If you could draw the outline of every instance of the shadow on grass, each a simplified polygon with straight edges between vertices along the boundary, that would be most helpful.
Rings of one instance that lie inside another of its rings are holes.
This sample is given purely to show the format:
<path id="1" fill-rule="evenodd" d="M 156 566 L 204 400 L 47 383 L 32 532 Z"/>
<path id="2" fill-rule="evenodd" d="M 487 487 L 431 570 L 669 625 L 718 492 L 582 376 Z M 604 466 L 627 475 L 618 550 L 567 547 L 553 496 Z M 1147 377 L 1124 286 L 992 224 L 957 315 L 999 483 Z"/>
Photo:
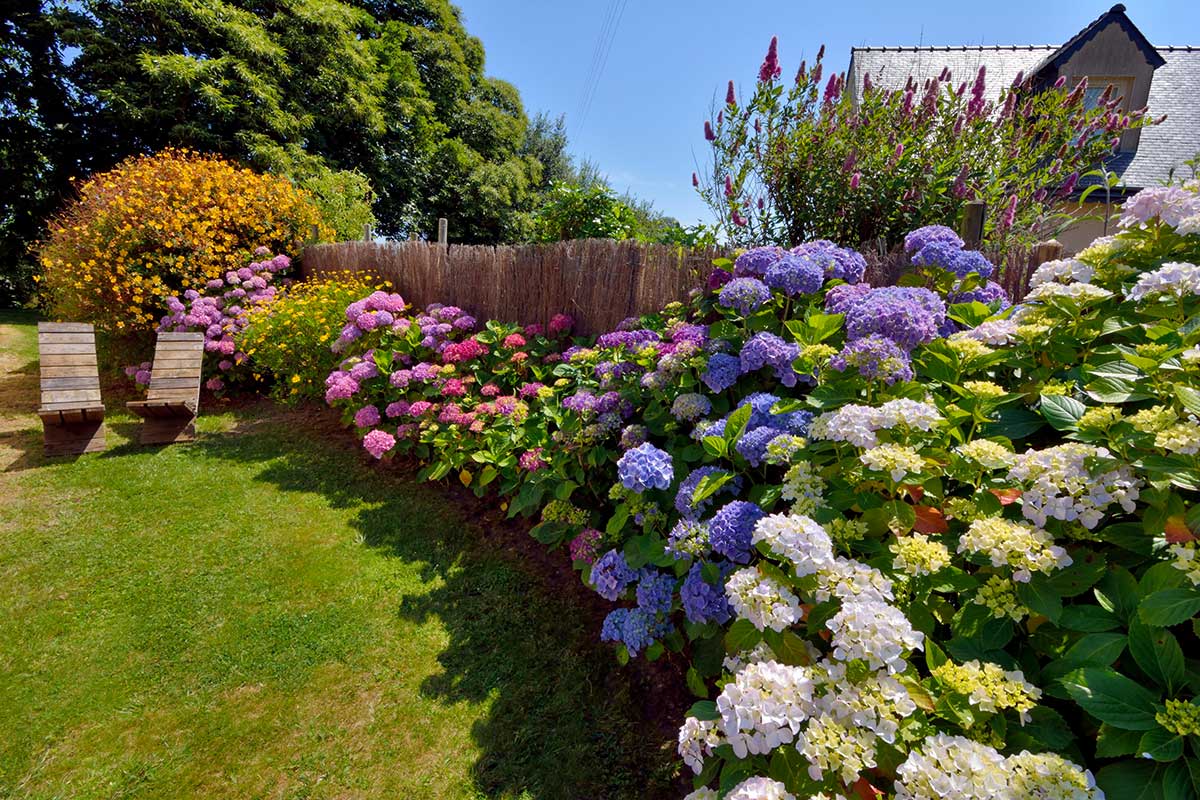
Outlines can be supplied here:
<path id="1" fill-rule="evenodd" d="M 422 567 L 426 581 L 433 579 L 436 587 L 426 595 L 406 597 L 395 610 L 397 617 L 418 621 L 437 617 L 450 641 L 437 658 L 442 672 L 423 681 L 421 693 L 446 703 L 491 701 L 487 717 L 471 732 L 482 753 L 473 770 L 477 790 L 484 795 L 527 798 L 649 798 L 670 796 L 671 743 L 657 741 L 631 686 L 631 676 L 617 665 L 610 651 L 597 645 L 593 601 L 568 568 L 566 577 L 532 569 L 503 525 L 482 527 L 469 508 L 456 503 L 450 494 L 392 471 L 366 466 L 347 434 L 303 412 L 281 412 L 266 420 L 256 418 L 262 411 L 238 410 L 239 424 L 232 432 L 202 437 L 193 446 L 216 458 L 263 463 L 257 478 L 284 491 L 321 493 L 334 507 L 367 506 L 354 521 L 366 545 Z"/>

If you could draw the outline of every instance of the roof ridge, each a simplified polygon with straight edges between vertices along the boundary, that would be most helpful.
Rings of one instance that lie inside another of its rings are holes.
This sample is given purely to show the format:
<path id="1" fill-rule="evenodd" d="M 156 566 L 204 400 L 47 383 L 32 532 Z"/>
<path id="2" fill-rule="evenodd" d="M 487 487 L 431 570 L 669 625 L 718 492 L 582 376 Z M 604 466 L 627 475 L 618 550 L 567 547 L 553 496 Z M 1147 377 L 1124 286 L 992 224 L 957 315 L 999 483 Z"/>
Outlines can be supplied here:
<path id="1" fill-rule="evenodd" d="M 1200 45 L 1155 45 L 1155 49 L 1162 51 L 1188 51 L 1186 52 L 1200 51 Z"/>
<path id="2" fill-rule="evenodd" d="M 1051 44 L 1045 44 L 1035 45 L 933 45 L 911 46 L 852 46 L 850 51 L 879 51 L 883 52 L 894 51 L 923 51 L 934 52 L 995 50 L 1012 51 L 1055 50 L 1060 46 Z"/>

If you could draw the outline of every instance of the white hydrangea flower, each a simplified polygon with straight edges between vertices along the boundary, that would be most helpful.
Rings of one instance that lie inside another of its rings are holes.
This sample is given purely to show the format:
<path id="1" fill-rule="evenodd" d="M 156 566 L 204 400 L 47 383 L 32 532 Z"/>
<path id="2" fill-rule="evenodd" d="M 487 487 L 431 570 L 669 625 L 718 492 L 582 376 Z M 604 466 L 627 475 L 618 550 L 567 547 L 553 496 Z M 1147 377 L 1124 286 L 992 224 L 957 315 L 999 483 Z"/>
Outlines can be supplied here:
<path id="1" fill-rule="evenodd" d="M 896 800 L 999 800 L 1009 797 L 1009 772 L 1003 756 L 993 748 L 961 736 L 937 734 L 925 739 L 897 769 Z"/>
<path id="2" fill-rule="evenodd" d="M 1172 544 L 1169 550 L 1174 559 L 1172 563 L 1175 568 L 1183 572 L 1191 583 L 1196 586 L 1200 586 L 1200 557 L 1198 553 L 1196 542 L 1191 542 Z"/>
<path id="3" fill-rule="evenodd" d="M 860 461 L 872 471 L 887 473 L 894 482 L 901 482 L 906 475 L 919 473 L 925 469 L 926 461 L 914 447 L 892 443 L 885 443 L 865 451 L 860 457 Z"/>
<path id="4" fill-rule="evenodd" d="M 780 745 L 792 742 L 803 724 L 816 712 L 813 703 L 814 685 L 810 668 L 785 665 L 772 660 L 747 666 L 726 684 L 715 703 L 721 716 L 720 727 L 724 737 L 739 758 L 746 758 L 748 754 L 767 754 Z"/>
<path id="5" fill-rule="evenodd" d="M 1156 447 L 1163 449 L 1169 452 L 1185 455 L 1194 455 L 1200 452 L 1200 424 L 1194 416 L 1189 419 L 1172 425 L 1156 434 L 1154 443 Z"/>
<path id="6" fill-rule="evenodd" d="M 1193 364 L 1196 362 L 1200 361 L 1200 345 L 1195 345 L 1179 354 L 1180 360 L 1186 363 Z"/>
<path id="7" fill-rule="evenodd" d="M 751 777 L 735 786 L 726 796 L 725 800 L 796 800 L 795 796 L 787 791 L 784 784 L 766 777 Z"/>
<path id="8" fill-rule="evenodd" d="M 1029 287 L 1032 289 L 1049 282 L 1068 283 L 1076 282 L 1089 283 L 1094 275 L 1094 270 L 1083 262 L 1073 258 L 1057 260 L 1052 260 L 1039 265 L 1030 278 Z"/>
<path id="9" fill-rule="evenodd" d="M 990 346 L 1007 346 L 1017 341 L 1017 332 L 1018 322 L 1014 316 L 1005 319 L 985 321 L 971 329 L 954 333 L 948 338 L 952 340 L 958 340 L 967 339 L 977 341 Z"/>
<path id="10" fill-rule="evenodd" d="M 1104 800 L 1104 794 L 1097 786 L 1093 774 L 1072 762 L 1052 753 L 1035 754 L 1027 751 L 1006 758 L 1006 765 L 1010 774 L 1010 786 L 1008 796 L 1014 800 L 1018 798 L 1028 798 L 1038 800 Z"/>
<path id="11" fill-rule="evenodd" d="M 1168 262 L 1158 269 L 1141 275 L 1133 288 L 1128 294 L 1128 298 L 1135 301 L 1162 294 L 1167 294 L 1177 297 L 1200 294 L 1200 266 L 1185 262 Z"/>
<path id="12" fill-rule="evenodd" d="M 1011 467 L 1016 459 L 1016 455 L 1013 451 L 996 441 L 985 439 L 976 439 L 954 448 L 956 453 L 986 469 L 991 470 Z"/>
<path id="13" fill-rule="evenodd" d="M 703 770 L 704 759 L 712 754 L 714 748 L 718 747 L 722 742 L 717 722 L 712 720 L 700 720 L 693 716 L 688 716 L 681 727 L 678 736 L 678 753 L 686 765 L 698 774 Z"/>
<path id="14" fill-rule="evenodd" d="M 771 553 L 791 563 L 798 577 L 808 576 L 833 565 L 833 549 L 830 537 L 821 525 L 807 516 L 795 514 L 787 515 L 775 514 L 762 518 L 756 525 L 751 538 L 754 544 L 765 543 Z"/>
<path id="15" fill-rule="evenodd" d="M 899 537 L 888 547 L 894 555 L 893 564 L 894 569 L 912 576 L 931 575 L 950 565 L 951 557 L 948 549 L 939 542 L 931 541 L 925 534 L 913 533 L 907 536 Z"/>
<path id="16" fill-rule="evenodd" d="M 818 586 L 814 593 L 815 599 L 819 602 L 824 602 L 835 596 L 844 602 L 860 599 L 888 602 L 894 599 L 892 582 L 879 569 L 839 555 L 831 564 L 818 573 Z"/>
<path id="17" fill-rule="evenodd" d="M 732 675 L 741 671 L 746 665 L 774 659 L 776 654 L 765 641 L 760 641 L 752 648 L 730 655 L 726 655 L 723 660 L 723 668 Z"/>
<path id="18" fill-rule="evenodd" d="M 862 448 L 874 448 L 878 443 L 875 431 L 905 426 L 911 430 L 929 431 L 944 422 L 944 418 L 934 404 L 902 398 L 889 401 L 877 408 L 855 404 L 847 404 L 836 411 L 823 413 L 812 422 L 809 432 L 810 438 L 847 442 Z"/>
<path id="19" fill-rule="evenodd" d="M 784 477 L 781 493 L 783 499 L 791 503 L 793 513 L 802 514 L 809 514 L 824 505 L 823 493 L 826 485 L 823 479 L 815 473 L 810 462 L 800 461 L 790 467 Z"/>
<path id="20" fill-rule="evenodd" d="M 726 592 L 731 606 L 738 617 L 749 620 L 760 631 L 768 628 L 781 632 L 801 619 L 799 598 L 785 586 L 762 574 L 754 567 L 746 567 L 732 573 L 726 581 Z"/>
<path id="21" fill-rule="evenodd" d="M 1087 467 L 1089 461 L 1112 458 L 1107 448 L 1072 442 L 1041 450 L 1030 450 L 1018 456 L 1007 478 L 1028 485 L 1022 495 L 1022 514 L 1038 526 L 1044 526 L 1049 517 L 1067 521 L 1077 520 L 1091 531 L 1099 524 L 1107 507 L 1115 502 L 1128 514 L 1135 510 L 1141 483 L 1129 467 L 1123 466 L 1095 475 Z"/>
<path id="22" fill-rule="evenodd" d="M 1053 282 L 1047 282 L 1030 291 L 1025 298 L 1025 302 L 1043 302 L 1055 297 L 1064 297 L 1084 303 L 1091 302 L 1097 302 L 1113 296 L 1112 292 L 1101 287 L 1086 283 L 1079 283 L 1065 284 Z"/>
<path id="23" fill-rule="evenodd" d="M 705 787 L 701 787 L 685 795 L 684 800 L 719 800 L 719 795 L 716 790 Z"/>
<path id="24" fill-rule="evenodd" d="M 903 684 L 897 679 L 885 673 L 876 672 L 857 682 L 850 681 L 846 674 L 846 664 L 837 661 L 825 660 L 819 664 L 824 673 L 819 682 L 825 693 L 817 697 L 816 703 L 821 712 L 870 731 L 887 743 L 894 745 L 901 721 L 916 712 L 917 706 Z"/>
<path id="25" fill-rule="evenodd" d="M 1047 574 L 1070 565 L 1073 561 L 1063 548 L 1053 544 L 1053 538 L 1045 531 L 1024 523 L 1013 522 L 999 517 L 990 517 L 973 521 L 959 540 L 958 552 L 978 553 L 988 557 L 993 567 L 1013 567 L 1013 580 L 1024 583 L 1031 579 L 1031 573 L 1035 571 Z"/>
<path id="26" fill-rule="evenodd" d="M 922 649 L 924 634 L 913 629 L 907 617 L 895 606 L 874 599 L 856 599 L 844 602 L 841 610 L 828 621 L 827 626 L 832 633 L 833 657 L 843 661 L 858 659 L 865 660 L 872 669 L 886 669 L 890 673 L 902 672 L 906 668 L 905 653 L 915 649 Z"/>
<path id="27" fill-rule="evenodd" d="M 931 403 L 903 398 L 888 401 L 878 408 L 875 419 L 875 429 L 892 429 L 903 425 L 909 428 L 929 432 L 946 421 L 936 406 Z"/>
<path id="28" fill-rule="evenodd" d="M 875 736 L 871 731 L 858 728 L 847 727 L 831 716 L 821 715 L 810 720 L 806 728 L 797 737 L 796 748 L 809 762 L 808 774 L 813 780 L 822 781 L 827 771 L 837 773 L 843 784 L 853 784 L 859 777 L 861 772 L 875 766 Z"/>
<path id="29" fill-rule="evenodd" d="M 931 671 L 932 675 L 957 693 L 967 696 L 970 703 L 989 713 L 1012 709 L 1018 713 L 1023 724 L 1031 720 L 1030 713 L 1042 696 L 1041 689 L 1029 683 L 1021 670 L 1005 670 L 997 664 L 972 659 L 960 665 L 950 661 L 946 661 Z"/>
<path id="30" fill-rule="evenodd" d="M 1200 233 L 1200 214 L 1196 214 L 1182 219 L 1176 227 L 1176 233 L 1186 236 Z"/>

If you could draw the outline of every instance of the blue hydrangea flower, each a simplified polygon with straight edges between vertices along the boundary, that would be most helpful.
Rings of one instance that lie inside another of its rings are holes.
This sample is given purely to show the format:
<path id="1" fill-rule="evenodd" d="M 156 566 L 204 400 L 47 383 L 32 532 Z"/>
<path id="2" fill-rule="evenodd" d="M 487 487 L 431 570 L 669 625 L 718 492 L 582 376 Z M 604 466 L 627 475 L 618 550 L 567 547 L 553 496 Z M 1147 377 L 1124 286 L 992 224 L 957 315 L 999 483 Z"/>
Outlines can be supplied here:
<path id="1" fill-rule="evenodd" d="M 650 344 L 654 344 L 661 341 L 659 334 L 654 331 L 646 329 L 639 329 L 635 330 L 620 330 L 604 334 L 597 338 L 597 346 L 603 348 L 614 348 L 622 347 L 630 351 L 637 351 Z"/>
<path id="2" fill-rule="evenodd" d="M 672 404 L 671 413 L 677 419 L 682 421 L 693 422 L 702 417 L 706 416 L 712 409 L 711 401 L 703 395 L 698 393 L 686 393 L 678 396 Z"/>
<path id="3" fill-rule="evenodd" d="M 905 238 L 904 247 L 906 254 L 913 255 L 928 245 L 935 242 L 946 243 L 956 248 L 964 247 L 964 242 L 954 230 L 942 225 L 930 225 L 911 231 Z"/>
<path id="4" fill-rule="evenodd" d="M 824 282 L 825 274 L 822 266 L 807 256 L 792 253 L 783 257 L 768 268 L 764 280 L 768 286 L 792 297 L 814 293 L 820 290 Z"/>
<path id="5" fill-rule="evenodd" d="M 799 376 L 793 368 L 791 363 L 801 354 L 799 345 L 791 344 L 774 334 L 765 331 L 756 334 L 744 344 L 739 357 L 742 374 L 754 372 L 767 366 L 771 367 L 776 377 L 784 386 L 792 387 L 796 385 Z"/>
<path id="6" fill-rule="evenodd" d="M 863 338 L 872 334 L 880 334 L 892 340 L 902 348 L 910 350 L 919 345 L 928 343 L 939 337 L 939 330 L 946 321 L 946 308 L 941 298 L 930 290 L 918 287 L 884 287 L 871 289 L 855 299 L 841 306 L 845 315 L 845 328 L 848 341 Z"/>
<path id="7" fill-rule="evenodd" d="M 771 296 L 770 289 L 761 281 L 755 278 L 736 278 L 723 286 L 718 296 L 718 304 L 726 308 L 734 309 L 743 316 L 748 315 L 763 305 Z"/>
<path id="8" fill-rule="evenodd" d="M 746 501 L 734 500 L 719 509 L 709 522 L 709 533 L 710 543 L 714 551 L 733 561 L 744 564 L 750 560 L 751 540 L 754 527 L 759 520 L 765 516 L 765 512 L 757 505 Z"/>
<path id="9" fill-rule="evenodd" d="M 977 301 L 989 305 L 993 303 L 999 303 L 998 310 L 1007 309 L 1011 304 L 1003 287 L 994 281 L 988 281 L 985 285 L 966 292 L 955 292 L 950 295 L 950 303 L 963 303 Z"/>
<path id="10" fill-rule="evenodd" d="M 871 335 L 847 343 L 841 352 L 830 359 L 830 368 L 840 371 L 856 369 L 864 378 L 881 380 L 890 385 L 898 381 L 912 380 L 914 376 L 909 353 L 898 346 L 894 341 L 878 334 Z"/>
<path id="11" fill-rule="evenodd" d="M 629 450 L 618 460 L 618 477 L 625 488 L 640 494 L 649 489 L 668 489 L 673 479 L 673 468 L 671 455 L 647 442 Z"/>
<path id="12" fill-rule="evenodd" d="M 738 439 L 734 449 L 753 467 L 758 467 L 763 463 L 767 447 L 771 441 L 777 437 L 785 435 L 785 431 L 766 425 L 764 425 L 744 431 Z"/>
<path id="13" fill-rule="evenodd" d="M 671 632 L 672 626 L 666 620 L 662 620 L 640 608 L 619 608 L 613 610 L 606 618 L 602 626 L 601 641 L 619 642 L 625 645 L 631 656 L 635 656 L 660 638 Z"/>
<path id="14" fill-rule="evenodd" d="M 654 614 L 665 614 L 670 611 L 675 589 L 675 579 L 673 575 L 657 570 L 647 568 L 642 570 L 640 579 L 636 588 L 636 595 L 638 606 L 649 613 Z"/>
<path id="15" fill-rule="evenodd" d="M 690 569 L 680 590 L 681 601 L 687 620 L 697 624 L 712 622 L 723 624 L 731 618 L 732 612 L 724 588 L 724 579 L 732 568 L 732 564 L 725 562 L 720 563 L 720 585 L 714 585 L 704 580 L 702 563 L 696 562 Z"/>
<path id="16" fill-rule="evenodd" d="M 866 268 L 865 258 L 858 252 L 845 248 L 839 247 L 829 240 L 815 240 L 798 246 L 792 249 L 792 253 L 806 257 L 821 268 L 826 279 L 839 279 L 851 284 L 856 284 L 862 281 Z"/>
<path id="17" fill-rule="evenodd" d="M 724 472 L 718 467 L 710 465 L 699 467 L 691 472 L 680 484 L 674 503 L 676 509 L 680 515 L 686 519 L 697 519 L 712 503 L 714 497 L 723 493 L 737 494 L 740 490 L 742 481 L 741 477 L 737 476 L 720 487 L 715 494 L 697 504 L 693 503 L 694 494 L 700 483 L 704 478 L 719 472 Z"/>
<path id="18" fill-rule="evenodd" d="M 981 252 L 964 250 L 944 241 L 935 241 L 926 245 L 912 256 L 913 264 L 936 267 L 948 270 L 961 278 L 976 272 L 985 279 L 993 273 L 994 267 Z"/>
<path id="19" fill-rule="evenodd" d="M 704 522 L 686 518 L 681 518 L 675 525 L 669 535 L 665 551 L 677 561 L 687 558 L 696 558 L 706 555 L 710 551 L 708 525 Z"/>
<path id="20" fill-rule="evenodd" d="M 705 384 L 711 391 L 719 393 L 734 385 L 737 381 L 741 373 L 740 361 L 738 357 L 723 353 L 714 353 L 708 360 L 707 367 L 702 379 Z"/>
<path id="21" fill-rule="evenodd" d="M 765 246 L 750 249 L 739 255 L 735 261 L 734 268 L 734 275 L 738 277 L 761 277 L 765 275 L 769 267 L 786 254 L 782 248 L 774 246 Z"/>
<path id="22" fill-rule="evenodd" d="M 598 594 L 610 601 L 615 601 L 628 584 L 636 580 L 637 574 L 627 563 L 622 553 L 615 549 L 607 552 L 596 561 L 591 570 L 591 582 Z"/>

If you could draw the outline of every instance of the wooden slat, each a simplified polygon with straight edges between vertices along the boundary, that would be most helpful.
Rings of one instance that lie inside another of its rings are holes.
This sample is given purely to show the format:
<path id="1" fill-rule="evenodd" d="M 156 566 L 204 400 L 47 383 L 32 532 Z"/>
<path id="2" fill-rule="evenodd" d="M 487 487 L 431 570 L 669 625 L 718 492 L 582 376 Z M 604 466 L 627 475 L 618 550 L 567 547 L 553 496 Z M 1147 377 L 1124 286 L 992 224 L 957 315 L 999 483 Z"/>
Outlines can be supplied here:
<path id="1" fill-rule="evenodd" d="M 41 401 L 43 405 L 74 403 L 78 407 L 94 404 L 99 404 L 101 401 L 99 388 L 93 389 L 77 389 L 41 391 Z"/>
<path id="2" fill-rule="evenodd" d="M 198 389 L 184 388 L 180 389 L 166 389 L 149 392 L 146 400 L 158 403 L 189 402 L 195 403 L 198 396 Z"/>
<path id="3" fill-rule="evenodd" d="M 95 365 L 65 365 L 57 364 L 47 365 L 44 363 L 40 365 L 40 374 L 44 385 L 48 379 L 87 377 L 92 378 L 98 383 L 98 377 Z"/>
<path id="4" fill-rule="evenodd" d="M 156 353 L 161 352 L 196 352 L 203 349 L 203 340 L 194 340 L 190 341 L 161 341 L 156 344 Z"/>
<path id="5" fill-rule="evenodd" d="M 204 356 L 200 353 L 192 354 L 174 354 L 167 356 L 156 358 L 154 362 L 155 366 L 165 366 L 169 368 L 177 368 L 192 365 L 201 365 Z"/>
<path id="6" fill-rule="evenodd" d="M 79 333 L 57 332 L 50 332 L 48 333 L 39 333 L 38 336 L 39 345 L 56 344 L 90 344 L 94 346 L 95 338 L 93 332 Z"/>
<path id="7" fill-rule="evenodd" d="M 156 371 L 152 377 L 150 387 L 151 391 L 159 389 L 184 388 L 192 387 L 197 385 L 199 377 L 198 372 L 182 377 L 170 377 L 160 376 Z"/>
<path id="8" fill-rule="evenodd" d="M 43 321 L 38 323 L 38 330 L 39 334 L 45 332 L 93 332 L 93 325 L 86 323 L 56 322 L 47 322 Z"/>
<path id="9" fill-rule="evenodd" d="M 164 444 L 194 440 L 195 436 L 194 420 L 189 418 L 148 419 L 143 425 L 140 440 L 142 444 Z"/>
<path id="10" fill-rule="evenodd" d="M 44 454 L 49 457 L 78 454 L 103 451 L 106 440 L 106 430 L 102 421 L 67 425 L 46 425 L 44 433 Z"/>
<path id="11" fill-rule="evenodd" d="M 43 392 L 56 390 L 79 389 L 92 389 L 99 390 L 99 380 L 97 375 L 85 375 L 62 377 L 47 376 L 43 371 L 41 378 L 41 388 Z"/>
<path id="12" fill-rule="evenodd" d="M 94 343 L 68 343 L 60 344 L 53 343 L 44 345 L 40 349 L 41 353 L 50 355 L 63 354 L 95 354 L 95 348 Z"/>
<path id="13" fill-rule="evenodd" d="M 172 341 L 203 342 L 204 338 L 203 334 L 195 332 L 162 332 L 157 335 L 157 342 Z"/>
<path id="14" fill-rule="evenodd" d="M 78 410 L 82 409 L 101 414 L 104 412 L 104 408 L 101 404 L 97 403 L 61 402 L 53 402 L 49 403 L 43 403 L 39 409 L 47 411 L 72 410 Z"/>
<path id="15" fill-rule="evenodd" d="M 179 367 L 165 367 L 156 365 L 153 374 L 153 379 L 168 378 L 198 378 L 201 373 L 201 365 L 197 363 L 194 365 Z"/>
<path id="16" fill-rule="evenodd" d="M 42 367 L 51 366 L 86 366 L 95 368 L 97 365 L 97 358 L 95 352 L 87 353 L 53 354 L 42 353 L 40 357 L 40 363 Z"/>

